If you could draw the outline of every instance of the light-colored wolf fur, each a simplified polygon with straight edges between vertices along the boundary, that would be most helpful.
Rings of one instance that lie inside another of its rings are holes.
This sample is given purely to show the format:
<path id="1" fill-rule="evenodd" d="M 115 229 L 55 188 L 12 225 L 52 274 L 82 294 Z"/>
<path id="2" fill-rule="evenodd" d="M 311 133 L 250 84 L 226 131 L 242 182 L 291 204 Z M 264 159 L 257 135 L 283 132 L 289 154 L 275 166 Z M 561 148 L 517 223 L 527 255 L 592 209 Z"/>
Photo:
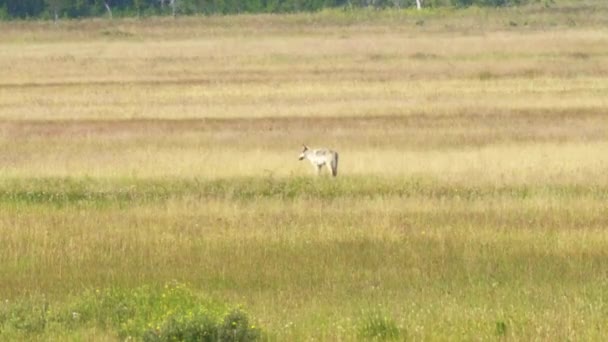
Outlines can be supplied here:
<path id="1" fill-rule="evenodd" d="M 327 170 L 328 169 L 332 176 L 336 177 L 338 169 L 338 153 L 332 150 L 324 148 L 320 149 L 310 149 L 305 145 L 303 145 L 303 149 L 299 157 L 299 160 L 308 159 L 311 163 L 316 169 L 317 175 L 319 175 L 323 166 L 327 166 Z"/>

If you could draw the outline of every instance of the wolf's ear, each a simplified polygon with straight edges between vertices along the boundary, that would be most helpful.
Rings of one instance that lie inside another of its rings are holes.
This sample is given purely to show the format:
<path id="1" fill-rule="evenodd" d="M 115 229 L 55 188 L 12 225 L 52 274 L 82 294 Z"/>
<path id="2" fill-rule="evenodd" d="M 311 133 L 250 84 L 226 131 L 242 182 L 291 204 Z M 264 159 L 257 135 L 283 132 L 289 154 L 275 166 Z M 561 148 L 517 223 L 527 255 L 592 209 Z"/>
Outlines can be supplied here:
<path id="1" fill-rule="evenodd" d="M 307 147 L 304 143 L 302 146 L 303 146 L 303 150 L 308 150 L 308 145 Z"/>

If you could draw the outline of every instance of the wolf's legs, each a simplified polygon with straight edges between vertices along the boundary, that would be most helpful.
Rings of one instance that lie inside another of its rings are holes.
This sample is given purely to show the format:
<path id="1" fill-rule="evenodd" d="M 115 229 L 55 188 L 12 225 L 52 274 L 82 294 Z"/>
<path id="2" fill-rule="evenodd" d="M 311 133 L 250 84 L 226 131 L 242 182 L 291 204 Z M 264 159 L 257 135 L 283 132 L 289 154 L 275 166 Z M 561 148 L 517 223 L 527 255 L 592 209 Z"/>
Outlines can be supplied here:
<path id="1" fill-rule="evenodd" d="M 334 177 L 338 176 L 337 175 L 338 161 L 338 153 L 334 152 L 330 161 L 328 164 L 329 164 L 330 174 Z"/>

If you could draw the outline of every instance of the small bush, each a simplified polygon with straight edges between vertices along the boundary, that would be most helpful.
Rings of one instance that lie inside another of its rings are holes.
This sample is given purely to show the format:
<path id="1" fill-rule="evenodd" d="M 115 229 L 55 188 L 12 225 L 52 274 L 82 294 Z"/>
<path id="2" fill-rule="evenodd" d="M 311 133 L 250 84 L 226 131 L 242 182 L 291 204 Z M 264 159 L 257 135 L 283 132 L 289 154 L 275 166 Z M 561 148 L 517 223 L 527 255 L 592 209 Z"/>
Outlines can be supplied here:
<path id="1" fill-rule="evenodd" d="M 195 342 L 214 342 L 218 341 L 227 342 L 240 342 L 255 341 L 259 339 L 260 335 L 259 329 L 252 325 L 250 327 L 247 314 L 240 310 L 234 310 L 227 314 L 221 322 L 218 322 L 208 315 L 198 314 L 193 316 L 179 315 L 175 315 L 168 318 L 164 323 L 160 329 L 150 329 L 143 334 L 143 340 L 147 342 L 168 342 L 172 341 Z"/>
<path id="2" fill-rule="evenodd" d="M 400 329 L 391 317 L 379 310 L 375 310 L 365 313 L 358 330 L 359 337 L 363 339 L 384 340 L 391 340 L 398 339 L 400 335 Z"/>
<path id="3" fill-rule="evenodd" d="M 507 335 L 507 324 L 503 321 L 497 321 L 495 325 L 495 329 L 496 333 L 497 336 L 502 337 Z"/>
<path id="4" fill-rule="evenodd" d="M 243 312 L 239 310 L 234 310 L 225 317 L 222 324 L 219 329 L 219 341 L 234 342 L 256 341 L 259 337 L 259 330 L 253 325 L 250 326 L 247 315 Z"/>
<path id="5" fill-rule="evenodd" d="M 143 340 L 149 342 L 174 341 L 194 342 L 205 341 L 218 341 L 218 325 L 211 316 L 199 314 L 195 316 L 172 316 L 167 319 L 160 330 L 150 329 L 144 333 Z"/>

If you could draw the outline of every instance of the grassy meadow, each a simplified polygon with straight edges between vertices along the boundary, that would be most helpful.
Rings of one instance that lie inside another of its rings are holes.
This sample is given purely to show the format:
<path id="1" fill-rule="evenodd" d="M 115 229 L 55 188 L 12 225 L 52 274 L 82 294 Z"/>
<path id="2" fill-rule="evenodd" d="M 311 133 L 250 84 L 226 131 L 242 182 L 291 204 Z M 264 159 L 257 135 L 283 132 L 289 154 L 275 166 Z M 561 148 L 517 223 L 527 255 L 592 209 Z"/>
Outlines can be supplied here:
<path id="1" fill-rule="evenodd" d="M 399 340 L 605 340 L 608 336 L 608 18 L 608 5 L 592 0 L 502 9 L 328 11 L 312 14 L 62 21 L 58 23 L 28 21 L 0 22 L 0 340 L 152 340 L 181 321 L 209 316 L 217 324 L 235 308 L 247 314 L 249 328 L 266 341 L 394 339 Z M 314 177 L 311 165 L 297 160 L 302 142 L 312 147 L 330 147 L 340 152 L 339 177 Z"/>

